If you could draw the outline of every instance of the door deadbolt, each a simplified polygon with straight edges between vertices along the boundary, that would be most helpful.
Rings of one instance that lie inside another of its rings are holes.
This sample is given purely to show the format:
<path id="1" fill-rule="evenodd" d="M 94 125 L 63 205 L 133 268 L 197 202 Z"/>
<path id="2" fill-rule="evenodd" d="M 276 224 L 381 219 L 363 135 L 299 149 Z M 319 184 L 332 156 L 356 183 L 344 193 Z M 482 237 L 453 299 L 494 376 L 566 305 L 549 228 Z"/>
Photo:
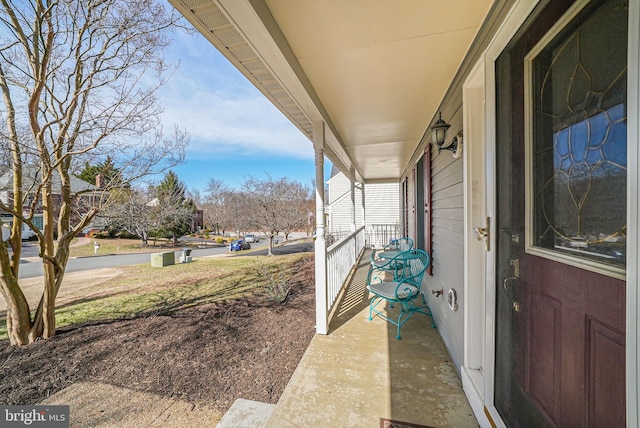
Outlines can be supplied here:
<path id="1" fill-rule="evenodd" d="M 519 278 L 520 276 L 520 262 L 518 258 L 514 258 L 516 259 L 510 259 L 509 261 L 509 265 L 513 267 L 513 275 L 515 278 Z"/>

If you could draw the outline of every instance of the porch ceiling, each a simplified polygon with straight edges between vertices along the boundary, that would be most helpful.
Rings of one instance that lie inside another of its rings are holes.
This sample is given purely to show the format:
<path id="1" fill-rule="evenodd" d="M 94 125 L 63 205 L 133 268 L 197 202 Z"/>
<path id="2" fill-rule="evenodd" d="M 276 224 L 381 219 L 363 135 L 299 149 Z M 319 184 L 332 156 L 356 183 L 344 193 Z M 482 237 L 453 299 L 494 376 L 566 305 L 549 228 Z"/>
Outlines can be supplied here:
<path id="1" fill-rule="evenodd" d="M 313 121 L 322 120 L 328 125 L 326 144 L 328 158 L 344 171 L 354 166 L 360 178 L 366 181 L 397 181 L 420 141 L 494 0 L 304 0 L 169 0 L 173 5 L 311 140 Z"/>

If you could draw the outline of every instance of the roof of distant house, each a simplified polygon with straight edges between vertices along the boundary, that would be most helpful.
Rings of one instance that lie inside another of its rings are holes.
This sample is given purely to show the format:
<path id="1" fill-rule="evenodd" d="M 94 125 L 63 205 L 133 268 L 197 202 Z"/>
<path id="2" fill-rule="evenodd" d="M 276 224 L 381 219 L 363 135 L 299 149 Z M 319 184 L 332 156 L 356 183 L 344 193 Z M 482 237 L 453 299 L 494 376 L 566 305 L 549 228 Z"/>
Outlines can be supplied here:
<path id="1" fill-rule="evenodd" d="M 41 173 L 39 168 L 35 167 L 25 167 L 23 170 L 23 176 L 24 190 L 27 190 L 35 184 L 40 182 Z M 95 185 L 71 175 L 70 180 L 72 191 L 75 192 L 98 189 Z M 6 167 L 4 170 L 0 170 L 0 191 L 5 190 L 10 190 L 12 187 L 13 171 Z M 61 185 L 61 181 L 58 173 L 54 171 L 52 178 L 52 186 L 54 191 L 59 191 Z"/>

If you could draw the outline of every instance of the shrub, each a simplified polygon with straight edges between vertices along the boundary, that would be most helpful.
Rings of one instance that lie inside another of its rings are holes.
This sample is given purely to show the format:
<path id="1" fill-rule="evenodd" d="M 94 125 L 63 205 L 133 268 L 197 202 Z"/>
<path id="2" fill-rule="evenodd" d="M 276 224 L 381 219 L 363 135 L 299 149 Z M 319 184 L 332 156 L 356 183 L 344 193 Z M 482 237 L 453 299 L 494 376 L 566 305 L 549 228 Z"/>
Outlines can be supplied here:
<path id="1" fill-rule="evenodd" d="M 224 244 L 228 241 L 226 239 L 219 237 L 215 239 L 216 243 L 220 244 Z"/>
<path id="2" fill-rule="evenodd" d="M 118 238 L 125 239 L 139 239 L 139 236 L 136 235 L 124 230 L 122 230 L 117 234 Z"/>
<path id="3" fill-rule="evenodd" d="M 285 303 L 289 295 L 291 288 L 290 280 L 285 276 L 284 272 L 273 272 L 271 268 L 258 260 L 257 270 L 258 275 L 263 277 L 265 281 L 265 284 L 263 292 L 268 298 L 280 304 Z"/>
<path id="4" fill-rule="evenodd" d="M 104 239 L 112 238 L 114 235 L 108 230 L 102 230 L 93 234 L 93 237 L 97 238 Z"/>

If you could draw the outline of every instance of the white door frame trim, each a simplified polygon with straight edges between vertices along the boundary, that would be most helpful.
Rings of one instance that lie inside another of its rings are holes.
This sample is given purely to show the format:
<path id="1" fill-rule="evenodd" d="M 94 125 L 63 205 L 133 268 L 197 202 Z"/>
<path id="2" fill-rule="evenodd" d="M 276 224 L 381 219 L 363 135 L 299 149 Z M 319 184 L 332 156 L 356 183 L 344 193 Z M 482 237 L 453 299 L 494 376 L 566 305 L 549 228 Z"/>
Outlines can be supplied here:
<path id="1" fill-rule="evenodd" d="M 485 68 L 484 60 L 480 59 L 466 78 L 462 88 L 463 106 L 463 125 L 466 149 L 463 154 L 464 232 L 464 295 L 467 301 L 477 303 L 473 305 L 468 304 L 464 306 L 464 352 L 462 366 L 460 370 L 464 391 L 478 420 L 484 414 L 485 392 L 488 377 L 493 379 L 493 351 L 488 352 L 488 343 L 493 343 L 494 326 L 487 315 L 495 312 L 493 306 L 495 301 L 492 283 L 493 267 L 495 260 L 492 245 L 488 251 L 483 243 L 476 242 L 472 233 L 474 227 L 485 227 L 484 218 L 493 218 L 492 206 L 487 206 L 487 193 L 491 192 L 486 184 L 486 170 L 488 165 L 485 159 L 485 122 L 484 100 L 486 83 L 484 74 Z M 478 90 L 483 94 L 480 99 L 477 94 Z M 482 121 L 480 127 L 473 124 Z M 491 271 L 491 275 L 487 275 L 487 270 Z M 493 336 L 488 341 L 487 336 Z"/>
<path id="2" fill-rule="evenodd" d="M 627 248 L 626 327 L 626 391 L 627 427 L 634 427 L 640 426 L 639 398 L 640 372 L 638 368 L 640 364 L 640 331 L 638 327 L 640 322 L 639 314 L 640 304 L 639 282 L 640 230 L 640 205 L 638 196 L 640 189 L 640 151 L 638 146 L 640 141 L 640 86 L 638 77 L 640 72 L 640 2 L 629 0 L 628 55 L 628 104 L 627 135 L 628 183 L 627 187 L 628 201 L 627 223 L 628 225 Z"/>
<path id="3" fill-rule="evenodd" d="M 485 81 L 485 141 L 487 201 L 487 214 L 491 219 L 491 230 L 496 231 L 495 221 L 497 208 L 496 187 L 496 105 L 495 63 L 500 55 L 534 9 L 541 0 L 517 0 L 501 26 L 488 46 L 483 56 Z M 487 256 L 486 291 L 486 361 L 484 397 L 484 409 L 483 414 L 476 413 L 476 417 L 482 427 L 506 427 L 494 404 L 495 380 L 495 368 L 496 292 L 495 252 L 489 252 Z M 496 248 L 497 241 L 495 231 L 490 238 L 490 244 L 492 249 Z"/>

